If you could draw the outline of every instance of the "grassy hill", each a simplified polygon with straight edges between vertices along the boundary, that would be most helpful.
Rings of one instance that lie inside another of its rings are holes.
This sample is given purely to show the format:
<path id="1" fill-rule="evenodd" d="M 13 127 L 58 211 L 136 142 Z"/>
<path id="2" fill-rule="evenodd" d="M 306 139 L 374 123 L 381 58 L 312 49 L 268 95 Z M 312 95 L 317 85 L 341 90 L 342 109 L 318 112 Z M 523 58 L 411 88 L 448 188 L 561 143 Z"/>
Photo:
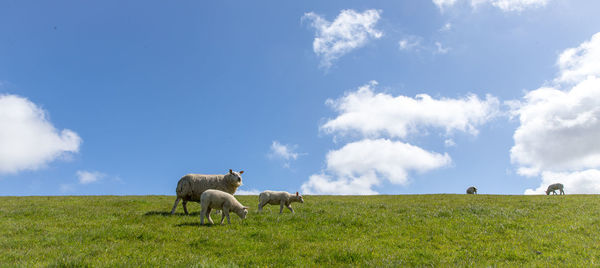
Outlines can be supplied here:
<path id="1" fill-rule="evenodd" d="M 587 266 L 600 265 L 600 196 L 591 195 L 543 196 L 438 195 L 404 195 L 400 196 L 306 196 L 304 204 L 294 203 L 295 216 L 288 211 L 279 216 L 279 207 L 267 206 L 261 215 L 256 212 L 258 196 L 237 196 L 240 201 L 251 208 L 247 219 L 243 222 L 233 213 L 231 225 L 199 226 L 199 205 L 195 203 L 188 206 L 193 213 L 189 216 L 182 215 L 181 204 L 173 217 L 169 213 L 175 197 L 169 196 L 118 196 L 0 197 L 0 265 L 35 266 L 113 266 L 118 265 L 141 266 L 259 266 L 327 266 L 331 265 L 418 266 L 485 266 L 489 265 L 528 266 L 572 265 Z M 212 215 L 216 223 L 220 215 Z"/>

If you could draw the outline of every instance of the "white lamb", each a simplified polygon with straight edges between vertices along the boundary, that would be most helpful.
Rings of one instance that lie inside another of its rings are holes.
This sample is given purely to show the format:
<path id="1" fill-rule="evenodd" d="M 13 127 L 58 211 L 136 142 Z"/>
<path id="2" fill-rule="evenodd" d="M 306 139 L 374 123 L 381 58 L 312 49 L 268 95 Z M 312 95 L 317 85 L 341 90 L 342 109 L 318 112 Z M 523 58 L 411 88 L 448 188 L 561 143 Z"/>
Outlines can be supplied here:
<path id="1" fill-rule="evenodd" d="M 245 171 L 235 172 L 230 169 L 228 174 L 222 175 L 187 174 L 180 179 L 177 185 L 176 191 L 177 195 L 171 214 L 174 214 L 177 206 L 180 200 L 184 200 L 182 202 L 185 214 L 189 214 L 186 205 L 188 201 L 201 202 L 201 196 L 203 192 L 209 189 L 217 189 L 231 194 L 235 193 L 238 187 L 242 185 L 242 179 L 241 175 Z"/>
<path id="2" fill-rule="evenodd" d="M 210 224 L 214 224 L 214 223 L 210 216 L 211 209 L 218 209 L 222 210 L 222 215 L 221 224 L 223 224 L 224 218 L 227 217 L 228 224 L 231 224 L 230 219 L 229 212 L 232 211 L 236 213 L 242 220 L 245 219 L 248 212 L 248 207 L 243 206 L 234 196 L 228 193 L 218 190 L 214 190 L 210 189 L 203 192 L 201 196 L 201 205 L 202 209 L 200 213 L 201 219 L 201 225 L 203 225 L 205 216 Z"/>
<path id="3" fill-rule="evenodd" d="M 258 211 L 262 211 L 263 206 L 267 204 L 275 205 L 280 204 L 280 214 L 282 213 L 284 205 L 293 213 L 295 212 L 291 206 L 291 203 L 294 202 L 304 203 L 303 197 L 297 192 L 293 195 L 287 192 L 281 191 L 265 191 L 259 194 L 259 200 Z"/>
<path id="4" fill-rule="evenodd" d="M 549 185 L 546 191 L 546 194 L 549 195 L 551 191 L 554 195 L 558 194 L 554 191 L 559 190 L 560 194 L 563 195 L 565 194 L 563 188 L 564 188 L 563 184 L 559 183 L 557 183 Z"/>
<path id="5" fill-rule="evenodd" d="M 472 186 L 470 187 L 466 190 L 467 195 L 468 194 L 477 194 L 477 188 L 473 186 Z"/>

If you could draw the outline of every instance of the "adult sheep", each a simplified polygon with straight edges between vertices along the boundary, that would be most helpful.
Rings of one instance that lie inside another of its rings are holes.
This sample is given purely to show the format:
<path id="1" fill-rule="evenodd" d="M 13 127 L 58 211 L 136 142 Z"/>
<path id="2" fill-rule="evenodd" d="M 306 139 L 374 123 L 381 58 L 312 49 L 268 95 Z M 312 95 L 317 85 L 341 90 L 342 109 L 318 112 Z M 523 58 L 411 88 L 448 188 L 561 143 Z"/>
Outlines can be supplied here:
<path id="1" fill-rule="evenodd" d="M 466 190 L 467 195 L 468 194 L 477 194 L 477 188 L 473 186 L 472 186 L 470 187 Z"/>
<path id="2" fill-rule="evenodd" d="M 228 174 L 222 175 L 189 174 L 188 174 L 179 179 L 176 190 L 177 197 L 171 212 L 173 215 L 180 200 L 184 200 L 182 202 L 185 214 L 189 214 L 186 206 L 188 201 L 201 202 L 201 197 L 202 193 L 209 189 L 213 189 L 220 190 L 233 195 L 236 191 L 238 187 L 242 185 L 242 179 L 241 175 L 245 171 L 235 172 L 230 169 Z"/>
<path id="3" fill-rule="evenodd" d="M 559 190 L 560 194 L 563 195 L 565 194 L 563 188 L 564 188 L 563 184 L 559 183 L 557 183 L 549 185 L 546 191 L 546 194 L 549 195 L 550 193 L 551 192 L 556 195 L 556 190 Z"/>

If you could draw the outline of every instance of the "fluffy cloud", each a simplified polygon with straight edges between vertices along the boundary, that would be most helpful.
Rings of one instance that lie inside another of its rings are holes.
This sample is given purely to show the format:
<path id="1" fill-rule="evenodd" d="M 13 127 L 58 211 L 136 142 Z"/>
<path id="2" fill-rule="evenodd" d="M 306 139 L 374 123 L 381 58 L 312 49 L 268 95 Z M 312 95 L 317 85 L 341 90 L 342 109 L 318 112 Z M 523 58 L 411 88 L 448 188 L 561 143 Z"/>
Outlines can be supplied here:
<path id="1" fill-rule="evenodd" d="M 542 183 L 537 190 L 528 190 L 527 193 L 534 193 L 545 187 L 552 181 L 564 180 L 565 186 L 570 185 L 570 193 L 582 193 L 597 192 L 600 187 L 600 179 L 593 178 L 599 174 L 596 169 L 600 167 L 600 141 L 597 136 L 600 131 L 600 63 L 598 56 L 600 49 L 600 34 L 595 34 L 590 41 L 584 43 L 578 47 L 565 50 L 559 57 L 557 65 L 560 69 L 558 77 L 553 81 L 557 84 L 540 88 L 527 93 L 523 100 L 512 104 L 512 113 L 519 118 L 520 124 L 513 136 L 515 144 L 511 149 L 511 161 L 519 166 L 519 174 L 529 176 L 542 176 Z"/>
<path id="2" fill-rule="evenodd" d="M 15 173 L 24 170 L 33 170 L 38 169 L 44 166 L 48 163 L 67 154 L 78 152 L 81 142 L 81 138 L 73 131 L 66 129 L 60 131 L 55 128 L 48 119 L 45 111 L 34 104 L 25 98 L 14 95 L 0 95 L 0 173 Z"/>
<path id="3" fill-rule="evenodd" d="M 335 20 L 331 22 L 312 12 L 306 13 L 302 19 L 311 21 L 311 26 L 316 29 L 316 35 L 313 44 L 313 49 L 316 54 L 321 57 L 321 67 L 329 68 L 334 60 L 357 48 L 364 46 L 369 40 L 380 38 L 384 33 L 374 28 L 380 17 L 380 11 L 372 9 L 361 13 L 351 10 L 342 10 Z"/>
<path id="4" fill-rule="evenodd" d="M 277 141 L 273 141 L 271 146 L 269 155 L 273 158 L 279 158 L 285 160 L 296 160 L 299 154 L 295 152 L 294 151 L 295 145 L 290 145 L 282 144 Z"/>
<path id="5" fill-rule="evenodd" d="M 440 130 L 449 136 L 455 131 L 467 132 L 474 135 L 478 133 L 477 127 L 493 118 L 498 112 L 499 100 L 488 95 L 486 100 L 481 100 L 473 94 L 461 99 L 434 99 L 427 95 L 419 95 L 415 98 L 373 92 L 377 82 L 374 81 L 336 100 L 327 100 L 327 104 L 338 112 L 338 116 L 325 122 L 320 128 L 327 133 L 354 136 L 358 136 L 358 140 L 347 143 L 342 148 L 330 151 L 326 158 L 326 168 L 318 174 L 313 175 L 301 186 L 304 192 L 312 194 L 377 194 L 373 188 L 385 181 L 399 185 L 407 185 L 411 173 L 422 173 L 447 166 L 452 162 L 449 155 L 429 151 L 399 140 L 406 138 L 409 134 L 426 132 L 430 130 Z M 453 140 L 447 139 L 445 143 L 449 146 L 455 146 Z"/>
<path id="6" fill-rule="evenodd" d="M 520 12 L 526 9 L 537 8 L 545 6 L 549 0 L 465 0 L 470 3 L 474 8 L 482 4 L 490 4 L 506 12 Z M 434 4 L 442 10 L 449 7 L 454 6 L 457 2 L 457 0 L 432 0 Z"/>
<path id="7" fill-rule="evenodd" d="M 519 174 L 535 176 L 544 171 L 561 171 L 600 167 L 600 140 L 597 136 L 600 132 L 600 78 L 590 77 L 568 90 L 563 91 L 555 88 L 544 87 L 527 93 L 519 107 L 513 111 L 519 118 L 521 123 L 514 134 L 515 145 L 511 149 L 511 160 L 520 165 Z"/>
<path id="8" fill-rule="evenodd" d="M 92 172 L 88 171 L 77 171 L 76 174 L 78 178 L 80 184 L 89 184 L 98 181 L 106 176 L 105 174 L 95 171 Z"/>
<path id="9" fill-rule="evenodd" d="M 386 136 L 404 138 L 409 134 L 418 132 L 420 129 L 429 127 L 442 128 L 449 134 L 454 131 L 462 131 L 477 135 L 477 127 L 495 117 L 499 112 L 499 102 L 497 98 L 488 95 L 485 100 L 481 100 L 475 95 L 469 95 L 460 99 L 451 99 L 445 98 L 435 99 L 426 94 L 419 94 L 414 98 L 403 96 L 394 96 L 383 93 L 375 93 L 372 88 L 378 83 L 374 81 L 369 84 L 365 85 L 341 98 L 336 100 L 329 99 L 326 103 L 333 107 L 339 114 L 336 118 L 329 120 L 322 126 L 322 130 L 331 133 L 349 134 L 355 132 L 367 137 L 377 137 Z"/>
<path id="10" fill-rule="evenodd" d="M 382 177 L 392 183 L 403 185 L 408 182 L 408 175 L 409 171 L 424 172 L 442 167 L 451 163 L 451 159 L 448 155 L 429 152 L 418 147 L 398 141 L 393 141 L 386 139 L 365 139 L 360 141 L 349 143 L 337 150 L 331 151 L 327 154 L 327 167 L 324 173 L 311 176 L 307 182 L 302 185 L 302 191 L 309 194 L 376 194 L 371 188 L 381 183 Z"/>
<path id="11" fill-rule="evenodd" d="M 282 144 L 277 141 L 273 141 L 268 156 L 269 158 L 282 161 L 284 167 L 289 168 L 290 166 L 290 161 L 295 160 L 299 157 L 299 153 L 295 152 L 295 149 L 299 146 L 295 145 L 290 145 Z"/>
<path id="12" fill-rule="evenodd" d="M 572 83 L 581 81 L 585 79 L 589 76 L 593 76 L 600 77 L 600 33 L 597 33 L 592 36 L 591 40 L 583 43 L 579 46 L 575 48 L 570 48 L 566 50 L 560 55 L 557 63 L 560 69 L 560 74 L 556 81 L 559 82 L 568 82 Z"/>

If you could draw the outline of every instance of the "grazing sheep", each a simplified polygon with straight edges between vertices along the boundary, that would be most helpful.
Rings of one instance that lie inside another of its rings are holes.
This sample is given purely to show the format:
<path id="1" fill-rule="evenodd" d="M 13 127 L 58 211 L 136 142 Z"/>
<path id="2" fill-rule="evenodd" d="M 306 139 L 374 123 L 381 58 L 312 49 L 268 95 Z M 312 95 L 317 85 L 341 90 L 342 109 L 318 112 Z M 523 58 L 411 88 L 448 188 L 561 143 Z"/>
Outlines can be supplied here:
<path id="1" fill-rule="evenodd" d="M 234 196 L 228 193 L 218 190 L 214 190 L 210 189 L 203 192 L 201 196 L 201 205 L 202 209 L 200 214 L 201 218 L 201 225 L 203 225 L 205 216 L 210 224 L 214 224 L 214 223 L 210 216 L 211 209 L 221 209 L 222 213 L 221 224 L 223 224 L 224 218 L 227 217 L 228 224 L 231 224 L 230 219 L 229 212 L 232 211 L 236 213 L 242 220 L 245 219 L 248 212 L 248 207 L 243 206 Z"/>
<path id="2" fill-rule="evenodd" d="M 235 193 L 238 187 L 242 185 L 242 179 L 241 175 L 245 171 L 235 172 L 230 169 L 228 174 L 222 175 L 189 174 L 182 177 L 178 182 L 176 190 L 177 197 L 171 212 L 173 215 L 180 200 L 184 200 L 182 202 L 185 214 L 189 214 L 186 205 L 188 201 L 200 202 L 202 193 L 209 189 L 217 189 L 231 194 Z"/>
<path id="3" fill-rule="evenodd" d="M 473 186 L 472 186 L 470 187 L 466 190 L 467 195 L 468 194 L 477 194 L 477 188 Z"/>
<path id="4" fill-rule="evenodd" d="M 259 194 L 259 200 L 258 211 L 262 211 L 263 206 L 267 204 L 275 205 L 280 204 L 280 214 L 282 213 L 284 204 L 293 214 L 294 212 L 290 204 L 293 202 L 298 202 L 303 203 L 304 201 L 302 196 L 298 192 L 294 195 L 287 192 L 281 191 L 265 191 Z"/>
<path id="5" fill-rule="evenodd" d="M 561 195 L 563 195 L 565 194 L 563 188 L 564 188 L 563 184 L 559 183 L 557 183 L 549 185 L 546 191 L 546 194 L 549 195 L 551 191 L 554 195 L 558 194 L 554 191 L 559 190 Z"/>

